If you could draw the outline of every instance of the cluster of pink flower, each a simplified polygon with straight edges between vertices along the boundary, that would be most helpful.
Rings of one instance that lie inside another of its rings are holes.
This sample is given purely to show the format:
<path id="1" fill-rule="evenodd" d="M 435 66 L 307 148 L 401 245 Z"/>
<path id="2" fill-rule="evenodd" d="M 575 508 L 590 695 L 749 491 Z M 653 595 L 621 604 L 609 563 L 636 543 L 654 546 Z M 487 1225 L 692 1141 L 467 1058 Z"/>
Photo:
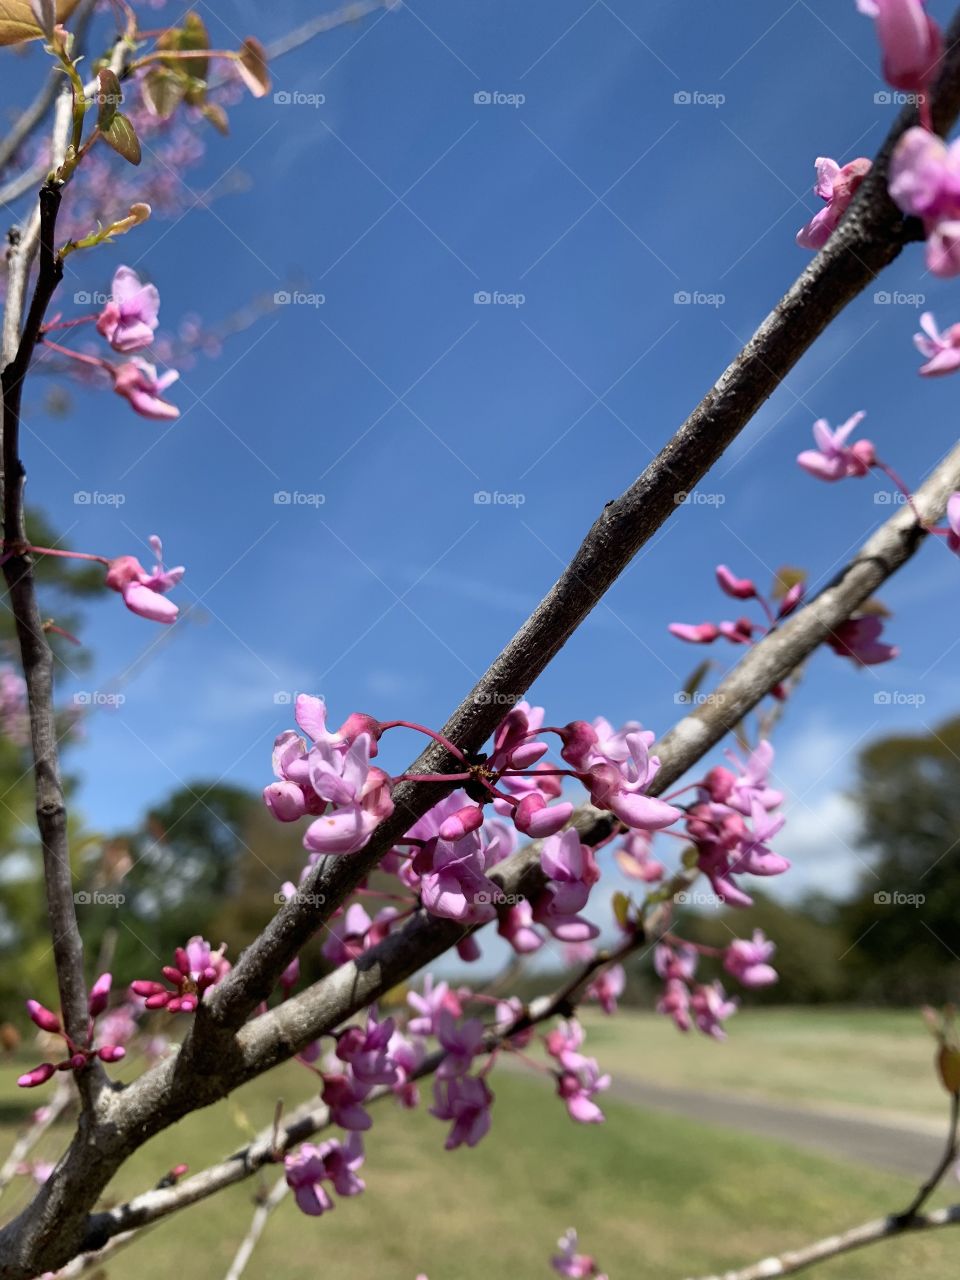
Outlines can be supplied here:
<path id="1" fill-rule="evenodd" d="M 56 1063 L 44 1062 L 19 1077 L 17 1082 L 20 1087 L 34 1087 L 45 1083 L 58 1071 L 78 1071 L 84 1069 L 94 1058 L 111 1064 L 125 1057 L 125 1049 L 121 1044 L 108 1042 L 94 1048 L 96 1021 L 107 1009 L 112 981 L 111 973 L 103 973 L 94 983 L 90 991 L 88 1002 L 89 1019 L 84 1041 L 78 1044 L 68 1036 L 58 1015 L 34 1000 L 27 1000 L 27 1010 L 31 1019 L 40 1030 L 48 1035 L 63 1038 L 68 1051 L 67 1056 Z M 119 1029 L 114 1022 L 112 1030 Z"/>
<path id="2" fill-rule="evenodd" d="M 694 981 L 701 954 L 718 954 L 714 949 L 669 939 L 656 947 L 654 959 L 655 970 L 665 983 L 664 993 L 657 1006 L 658 1011 L 671 1017 L 680 1030 L 686 1032 L 694 1025 L 703 1033 L 717 1039 L 726 1038 L 723 1023 L 738 1007 L 738 1001 L 728 997 L 721 982 L 699 983 Z M 769 963 L 776 946 L 755 929 L 752 940 L 737 939 L 721 952 L 724 966 L 743 986 L 757 988 L 775 983 L 779 976 Z"/>
<path id="3" fill-rule="evenodd" d="M 225 943 L 215 952 L 206 940 L 199 936 L 193 936 L 184 947 L 178 947 L 175 952 L 173 965 L 164 966 L 162 972 L 167 984 L 152 980 L 135 980 L 131 985 L 131 993 L 144 999 L 144 1007 L 152 1010 L 164 1008 L 173 1013 L 180 1012 L 190 1013 L 195 1011 L 205 991 L 220 981 L 231 968 L 230 962 L 225 959 Z"/>
<path id="4" fill-rule="evenodd" d="M 120 354 L 129 355 L 151 346 L 158 324 L 160 297 L 155 285 L 143 283 L 132 268 L 121 265 L 115 272 L 110 297 L 100 313 L 67 321 L 55 318 L 43 328 L 43 341 L 48 347 L 84 366 L 104 371 L 111 378 L 115 392 L 125 398 L 139 415 L 152 420 L 171 420 L 179 417 L 180 409 L 163 399 L 163 393 L 180 377 L 176 370 L 168 370 L 160 376 L 155 366 L 139 356 L 119 363 L 64 347 L 49 336 L 52 332 L 93 321 L 100 335 Z"/>
<path id="5" fill-rule="evenodd" d="M 719 565 L 715 572 L 722 591 L 736 599 L 756 599 L 766 615 L 767 626 L 743 616 L 733 621 L 707 622 L 696 624 L 674 623 L 668 627 L 671 634 L 688 643 L 703 644 L 711 643 L 722 637 L 731 643 L 750 645 L 756 643 L 757 638 L 767 635 L 797 607 L 804 595 L 804 583 L 796 583 L 784 593 L 775 610 L 769 601 L 761 594 L 752 580 L 735 576 L 727 566 Z M 850 658 L 859 665 L 872 665 L 896 657 L 899 651 L 896 647 L 879 642 L 883 620 L 874 614 L 863 614 L 845 620 L 825 640 L 836 653 Z M 784 701 L 787 695 L 786 687 L 779 683 L 770 691 L 774 697 Z"/>
<path id="6" fill-rule="evenodd" d="M 921 219 L 926 235 L 926 261 L 931 274 L 949 278 L 960 273 L 960 141 L 948 145 L 934 132 L 930 107 L 930 90 L 938 71 L 944 45 L 940 29 L 926 11 L 925 0 L 856 0 L 859 10 L 875 20 L 882 51 L 883 74 L 891 87 L 916 99 L 921 123 L 903 132 L 890 159 L 888 186 L 891 198 L 904 213 Z M 819 251 L 833 234 L 871 167 L 871 161 L 861 156 L 842 166 L 831 158 L 821 157 L 816 160 L 817 180 L 813 190 L 826 206 L 796 234 L 798 245 Z M 924 376 L 942 375 L 960 368 L 960 324 L 953 325 L 941 334 L 931 313 L 921 316 L 921 333 L 915 335 L 915 344 L 928 361 L 919 371 Z"/>

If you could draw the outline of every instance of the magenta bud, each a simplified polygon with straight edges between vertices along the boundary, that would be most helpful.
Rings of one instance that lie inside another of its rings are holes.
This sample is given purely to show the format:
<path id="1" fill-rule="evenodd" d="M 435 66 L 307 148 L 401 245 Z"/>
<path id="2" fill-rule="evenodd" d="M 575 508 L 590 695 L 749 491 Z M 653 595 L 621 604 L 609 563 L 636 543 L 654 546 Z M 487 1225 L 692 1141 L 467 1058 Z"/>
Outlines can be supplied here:
<path id="1" fill-rule="evenodd" d="M 43 1063 L 18 1078 L 17 1083 L 19 1087 L 30 1088 L 43 1084 L 55 1074 L 56 1069 L 53 1064 Z"/>
<path id="2" fill-rule="evenodd" d="M 67 1062 L 59 1064 L 58 1069 L 67 1069 L 78 1070 L 82 1069 L 87 1065 L 88 1057 L 85 1053 L 78 1052 L 71 1055 Z"/>
<path id="3" fill-rule="evenodd" d="M 339 728 L 339 734 L 344 740 L 351 744 L 362 734 L 370 735 L 370 758 L 375 757 L 378 753 L 378 743 L 382 733 L 379 721 L 373 717 L 364 713 L 352 713 Z"/>
<path id="4" fill-rule="evenodd" d="M 797 582 L 786 592 L 781 602 L 779 610 L 779 617 L 783 618 L 793 611 L 802 599 L 805 593 L 805 582 Z"/>
<path id="5" fill-rule="evenodd" d="M 178 1002 L 179 1010 L 188 1013 L 195 1011 L 198 1004 L 198 997 L 192 994 L 188 994 L 180 998 Z M 173 1002 L 170 1003 L 172 1008 Z"/>
<path id="6" fill-rule="evenodd" d="M 173 966 L 165 965 L 161 970 L 164 976 L 172 983 L 179 986 L 183 978 L 189 971 L 189 969 L 181 969 Z"/>
<path id="7" fill-rule="evenodd" d="M 88 1008 L 91 1017 L 96 1017 L 106 1009 L 112 984 L 112 975 L 108 972 L 98 977 L 91 989 L 89 996 Z"/>
<path id="8" fill-rule="evenodd" d="M 582 720 L 567 723 L 561 734 L 563 745 L 561 752 L 563 759 L 577 768 L 581 767 L 592 748 L 597 744 L 597 734 L 592 725 Z"/>
<path id="9" fill-rule="evenodd" d="M 444 820 L 439 830 L 440 838 L 447 841 L 457 841 L 483 825 L 483 811 L 479 806 L 471 805 L 462 808 Z"/>
<path id="10" fill-rule="evenodd" d="M 263 801 L 273 817 L 282 822 L 293 822 L 304 816 L 308 809 L 307 800 L 301 787 L 293 782 L 280 780 L 270 784 L 263 790 Z"/>
<path id="11" fill-rule="evenodd" d="M 130 989 L 137 995 L 143 997 L 155 996 L 159 994 L 166 994 L 166 990 L 161 983 L 151 980 L 134 980 L 130 985 Z"/>
<path id="12" fill-rule="evenodd" d="M 751 580 L 737 577 L 726 565 L 719 565 L 716 569 L 716 577 L 721 588 L 727 595 L 739 599 L 750 599 L 756 597 L 757 592 L 755 585 Z"/>
<path id="13" fill-rule="evenodd" d="M 97 1055 L 101 1061 L 108 1063 L 113 1063 L 118 1061 L 125 1057 L 126 1051 L 124 1047 L 116 1045 L 108 1045 L 99 1049 Z"/>
<path id="14" fill-rule="evenodd" d="M 547 743 L 532 741 L 518 745 L 509 755 L 510 768 L 521 769 L 530 768 L 545 755 L 548 749 Z"/>
<path id="15" fill-rule="evenodd" d="M 145 999 L 145 1009 L 157 1009 L 166 1007 L 169 1005 L 171 998 L 168 992 L 161 990 L 161 991 L 151 995 Z"/>
<path id="16" fill-rule="evenodd" d="M 190 974 L 190 962 L 189 957 L 185 949 L 181 947 L 176 947 L 174 954 L 174 958 L 178 971 L 184 975 Z M 164 971 L 166 974 L 167 970 L 165 967 Z"/>
<path id="17" fill-rule="evenodd" d="M 26 1007 L 31 1020 L 42 1030 L 52 1034 L 58 1034 L 62 1032 L 60 1019 L 51 1011 L 34 1000 L 30 999 L 26 1003 Z"/>
<path id="18" fill-rule="evenodd" d="M 567 802 L 558 803 L 548 807 L 537 792 L 524 797 L 517 806 L 513 814 L 514 822 L 518 830 L 536 839 L 543 838 L 554 834 L 564 827 L 573 813 L 573 805 Z"/>
<path id="19" fill-rule="evenodd" d="M 180 1163 L 182 1164 L 175 1165 L 169 1172 L 168 1176 L 171 1180 L 176 1181 L 187 1173 L 190 1167 L 185 1163 Z"/>
<path id="20" fill-rule="evenodd" d="M 713 623 L 692 624 L 672 623 L 668 626 L 669 633 L 676 637 L 689 643 L 711 643 L 716 640 L 721 633 L 719 628 Z"/>

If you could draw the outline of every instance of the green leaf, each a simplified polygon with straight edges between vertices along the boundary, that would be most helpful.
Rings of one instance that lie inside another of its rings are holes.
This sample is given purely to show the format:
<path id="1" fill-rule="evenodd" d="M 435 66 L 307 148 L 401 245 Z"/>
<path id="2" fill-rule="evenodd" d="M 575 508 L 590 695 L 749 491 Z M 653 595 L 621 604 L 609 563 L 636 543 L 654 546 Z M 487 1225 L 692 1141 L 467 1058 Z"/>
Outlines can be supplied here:
<path id="1" fill-rule="evenodd" d="M 706 676 L 714 665 L 712 659 L 706 659 L 697 666 L 688 678 L 681 691 L 683 701 L 687 703 L 691 702 L 701 686 Z"/>
<path id="2" fill-rule="evenodd" d="M 161 67 L 153 67 L 145 75 L 141 83 L 142 99 L 147 110 L 156 117 L 165 120 L 172 116 L 184 97 L 186 86 L 185 77 L 171 68 Z"/>
<path id="3" fill-rule="evenodd" d="M 799 567 L 783 566 L 775 574 L 772 587 L 773 598 L 778 601 L 782 600 L 790 589 L 799 583 L 804 583 L 807 578 L 807 572 Z"/>
<path id="4" fill-rule="evenodd" d="M 41 38 L 44 34 L 33 11 L 30 0 L 0 0 L 0 46 L 7 46 Z M 62 23 L 68 18 L 80 0 L 59 0 L 56 9 L 57 20 Z"/>
<path id="5" fill-rule="evenodd" d="M 207 103 L 202 108 L 202 114 L 215 129 L 220 133 L 226 137 L 229 133 L 229 125 L 227 113 L 219 104 Z"/>
<path id="6" fill-rule="evenodd" d="M 612 907 L 615 919 L 621 929 L 625 929 L 629 918 L 631 902 L 630 898 L 621 891 L 616 891 L 612 898 Z"/>
<path id="7" fill-rule="evenodd" d="M 159 51 L 180 52 L 203 51 L 210 49 L 209 36 L 202 20 L 195 12 L 187 13 L 183 27 L 169 29 L 162 34 L 157 41 L 157 47 Z M 209 60 L 205 56 L 186 59 L 170 59 L 167 65 L 172 69 L 178 69 L 185 73 L 189 78 L 206 81 Z"/>
<path id="8" fill-rule="evenodd" d="M 103 132 L 104 139 L 116 152 L 133 165 L 139 165 L 142 157 L 140 143 L 135 131 L 128 118 L 118 112 L 113 118 L 108 129 Z"/>
<path id="9" fill-rule="evenodd" d="M 102 132 L 106 133 L 109 129 L 118 112 L 123 100 L 123 95 L 119 80 L 111 68 L 103 68 L 98 75 L 99 92 L 97 96 L 98 110 L 98 126 Z"/>

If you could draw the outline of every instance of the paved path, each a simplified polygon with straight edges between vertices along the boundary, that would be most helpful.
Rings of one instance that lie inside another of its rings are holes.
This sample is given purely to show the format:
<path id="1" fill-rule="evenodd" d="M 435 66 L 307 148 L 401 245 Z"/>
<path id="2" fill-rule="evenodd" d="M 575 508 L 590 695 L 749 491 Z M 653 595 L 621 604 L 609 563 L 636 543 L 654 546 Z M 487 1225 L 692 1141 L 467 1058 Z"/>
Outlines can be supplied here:
<path id="1" fill-rule="evenodd" d="M 930 1174 L 940 1157 L 946 1137 L 946 1125 L 941 1135 L 926 1120 L 895 1122 L 888 1119 L 872 1119 L 841 1111 L 797 1107 L 774 1101 L 764 1101 L 727 1094 L 717 1094 L 646 1082 L 615 1073 L 609 1094 L 645 1109 L 678 1114 L 712 1125 L 730 1128 L 789 1143 L 804 1149 L 915 1178 Z"/>

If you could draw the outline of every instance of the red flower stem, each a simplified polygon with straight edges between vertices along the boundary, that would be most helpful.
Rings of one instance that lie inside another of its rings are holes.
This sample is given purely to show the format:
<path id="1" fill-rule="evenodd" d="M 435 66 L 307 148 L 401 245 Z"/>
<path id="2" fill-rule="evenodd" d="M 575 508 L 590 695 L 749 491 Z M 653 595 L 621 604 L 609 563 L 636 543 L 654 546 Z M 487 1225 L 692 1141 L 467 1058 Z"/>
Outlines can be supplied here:
<path id="1" fill-rule="evenodd" d="M 464 762 L 468 763 L 465 755 L 458 747 L 441 734 L 417 723 L 402 720 L 380 723 L 381 733 L 393 728 L 401 727 L 425 734 L 442 745 L 457 758 Z"/>

